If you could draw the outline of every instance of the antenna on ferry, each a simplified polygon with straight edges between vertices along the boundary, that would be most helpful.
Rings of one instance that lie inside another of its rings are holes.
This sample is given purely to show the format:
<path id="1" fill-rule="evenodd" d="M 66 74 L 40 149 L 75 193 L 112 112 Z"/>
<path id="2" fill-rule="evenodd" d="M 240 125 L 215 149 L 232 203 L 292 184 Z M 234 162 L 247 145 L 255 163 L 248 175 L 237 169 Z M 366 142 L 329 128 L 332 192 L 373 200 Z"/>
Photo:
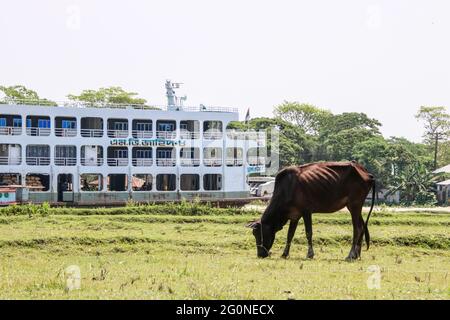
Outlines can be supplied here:
<path id="1" fill-rule="evenodd" d="M 175 89 L 179 89 L 180 87 L 183 83 L 173 83 L 169 80 L 166 80 L 165 86 L 166 88 L 166 94 L 168 101 L 168 110 L 174 110 L 179 111 L 177 110 L 182 110 L 183 104 L 183 103 L 187 98 L 187 96 L 181 97 L 180 98 L 176 96 L 174 88 Z"/>

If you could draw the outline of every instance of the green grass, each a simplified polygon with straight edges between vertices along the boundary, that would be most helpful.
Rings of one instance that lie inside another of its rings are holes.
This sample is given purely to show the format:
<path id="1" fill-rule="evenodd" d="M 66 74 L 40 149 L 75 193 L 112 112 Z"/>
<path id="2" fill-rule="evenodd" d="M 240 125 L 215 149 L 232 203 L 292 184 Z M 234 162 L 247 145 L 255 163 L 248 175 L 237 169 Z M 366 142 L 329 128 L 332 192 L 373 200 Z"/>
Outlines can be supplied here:
<path id="1" fill-rule="evenodd" d="M 288 260 L 281 259 L 287 228 L 279 233 L 270 258 L 263 260 L 257 259 L 254 240 L 249 229 L 244 228 L 246 222 L 253 220 L 260 214 L 257 210 L 223 209 L 195 205 L 183 204 L 167 206 L 166 213 L 163 205 L 104 209 L 47 208 L 41 213 L 33 209 L 31 214 L 18 210 L 0 215 L 0 299 L 317 299 L 450 299 L 450 215 L 413 212 L 392 213 L 387 211 L 373 213 L 370 229 L 373 240 L 369 251 L 363 251 L 361 260 L 351 263 L 343 261 L 349 250 L 352 232 L 350 214 L 343 212 L 330 215 L 317 214 L 313 217 L 314 241 L 316 256 L 314 260 L 306 260 L 306 241 L 303 228 L 299 228 Z M 65 292 L 64 269 L 71 264 L 81 267 L 81 290 Z M 367 267 L 377 265 L 382 269 L 381 290 L 369 290 L 366 283 L 368 276 Z"/>

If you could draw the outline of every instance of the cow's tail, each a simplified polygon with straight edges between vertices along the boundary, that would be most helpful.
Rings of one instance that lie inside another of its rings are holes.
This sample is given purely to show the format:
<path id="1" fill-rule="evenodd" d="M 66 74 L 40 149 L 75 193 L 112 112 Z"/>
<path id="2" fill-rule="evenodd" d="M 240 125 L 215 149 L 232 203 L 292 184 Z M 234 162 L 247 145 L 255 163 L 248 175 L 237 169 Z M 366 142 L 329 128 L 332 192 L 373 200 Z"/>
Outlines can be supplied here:
<path id="1" fill-rule="evenodd" d="M 370 244 L 370 234 L 368 229 L 368 225 L 370 217 L 374 207 L 375 202 L 376 190 L 376 181 L 374 178 L 372 181 L 372 202 L 371 207 L 369 211 L 368 215 L 364 224 L 364 231 L 365 239 L 367 247 L 367 250 L 369 250 Z"/>

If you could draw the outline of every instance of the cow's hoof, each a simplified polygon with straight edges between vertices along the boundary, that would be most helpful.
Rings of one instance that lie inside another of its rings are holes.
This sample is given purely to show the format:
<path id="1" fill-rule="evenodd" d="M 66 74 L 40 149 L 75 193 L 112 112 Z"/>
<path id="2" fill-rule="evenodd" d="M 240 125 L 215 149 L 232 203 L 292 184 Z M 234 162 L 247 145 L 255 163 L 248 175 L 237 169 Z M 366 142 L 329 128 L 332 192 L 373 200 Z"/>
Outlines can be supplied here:
<path id="1" fill-rule="evenodd" d="M 359 257 L 355 254 L 351 254 L 344 260 L 348 262 L 353 262 L 359 259 L 361 257 Z"/>
<path id="2" fill-rule="evenodd" d="M 284 259 L 288 259 L 289 257 L 289 255 L 283 254 L 282 254 L 281 258 Z"/>
<path id="3" fill-rule="evenodd" d="M 306 257 L 306 258 L 311 260 L 314 259 L 314 254 L 312 254 L 308 253 Z"/>
<path id="4" fill-rule="evenodd" d="M 345 257 L 345 261 L 348 262 L 354 262 L 356 259 L 350 256 L 349 255 L 346 259 Z"/>

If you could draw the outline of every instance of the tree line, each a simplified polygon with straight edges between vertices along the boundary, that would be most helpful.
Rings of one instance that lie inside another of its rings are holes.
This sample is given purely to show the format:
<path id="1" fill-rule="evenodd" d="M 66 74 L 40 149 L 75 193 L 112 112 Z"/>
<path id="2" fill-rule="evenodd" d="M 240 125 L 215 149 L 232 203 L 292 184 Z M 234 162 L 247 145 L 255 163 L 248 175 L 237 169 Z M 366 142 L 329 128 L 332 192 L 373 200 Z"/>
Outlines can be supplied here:
<path id="1" fill-rule="evenodd" d="M 280 166 L 299 165 L 312 162 L 327 161 L 340 161 L 357 160 L 376 176 L 379 190 L 384 189 L 388 190 L 388 195 L 400 190 L 400 199 L 403 204 L 430 204 L 436 202 L 435 191 L 435 181 L 444 178 L 431 174 L 437 167 L 450 164 L 450 116 L 445 107 L 420 107 L 416 115 L 417 120 L 423 122 L 425 129 L 423 143 L 416 143 L 402 137 L 393 137 L 385 138 L 380 131 L 381 123 L 376 119 L 368 117 L 365 113 L 351 112 L 336 114 L 313 105 L 287 101 L 275 107 L 273 117 L 264 117 L 251 119 L 247 122 L 237 122 L 232 124 L 231 128 L 242 129 L 265 130 L 275 127 L 279 129 L 279 152 Z"/>
<path id="2" fill-rule="evenodd" d="M 266 130 L 269 136 L 272 128 L 279 128 L 279 152 L 280 166 L 299 165 L 311 162 L 324 161 L 341 161 L 356 160 L 365 166 L 377 179 L 379 189 L 387 189 L 391 193 L 400 190 L 401 202 L 408 204 L 423 204 L 436 202 L 434 188 L 436 180 L 446 178 L 433 176 L 432 171 L 441 166 L 450 164 L 450 115 L 444 106 L 421 106 L 416 115 L 417 120 L 422 122 L 424 126 L 423 142 L 417 144 L 402 137 L 393 137 L 385 138 L 380 131 L 381 123 L 376 119 L 368 117 L 365 113 L 353 112 L 335 114 L 325 109 L 309 104 L 286 101 L 274 108 L 273 116 L 256 118 L 246 121 L 231 123 L 228 128 L 248 130 Z M 71 93 L 67 96 L 69 100 L 97 105 L 105 105 L 113 103 L 145 105 L 147 101 L 134 92 L 129 92 L 119 87 L 109 87 L 96 90 L 87 89 L 76 95 Z M 57 105 L 53 101 L 41 97 L 34 91 L 21 86 L 0 87 L 3 96 L 0 101 L 39 101 L 49 105 Z"/>

